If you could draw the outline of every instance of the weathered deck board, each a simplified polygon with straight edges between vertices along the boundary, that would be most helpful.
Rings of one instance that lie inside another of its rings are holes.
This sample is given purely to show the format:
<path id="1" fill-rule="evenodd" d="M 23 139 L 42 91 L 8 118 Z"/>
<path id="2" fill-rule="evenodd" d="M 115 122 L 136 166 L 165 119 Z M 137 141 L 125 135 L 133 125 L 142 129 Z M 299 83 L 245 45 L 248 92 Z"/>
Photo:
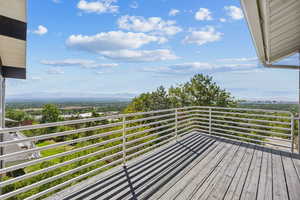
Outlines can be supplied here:
<path id="1" fill-rule="evenodd" d="M 208 148 L 208 144 L 211 144 L 210 140 L 205 140 L 200 144 L 196 142 L 195 143 L 194 145 L 191 145 L 186 148 L 184 148 L 185 150 L 184 154 L 179 155 L 177 158 L 173 158 L 173 154 L 172 157 L 172 162 L 168 162 L 164 165 L 159 164 L 154 168 L 155 172 L 146 175 L 146 177 L 143 173 L 140 180 L 139 178 L 139 181 L 133 181 L 133 188 L 135 192 L 137 197 L 142 198 L 143 194 L 149 193 L 146 191 L 151 191 L 155 190 L 155 187 L 158 187 L 164 180 L 169 178 L 173 179 L 178 173 L 176 172 L 182 170 L 185 168 L 196 158 L 197 153 L 203 149 L 207 149 Z M 128 195 L 127 196 L 123 196 L 122 199 L 127 199 Z"/>
<path id="2" fill-rule="evenodd" d="M 209 196 L 206 199 L 216 200 L 221 199 L 225 196 L 230 185 L 238 169 L 241 165 L 243 161 L 246 154 L 247 149 L 248 145 L 245 145 L 241 144 L 240 148 L 237 155 L 234 159 L 232 163 L 228 163 L 226 171 L 220 176 L 214 187 L 210 192 Z"/>
<path id="3" fill-rule="evenodd" d="M 109 199 L 113 198 L 118 199 L 126 199 L 132 195 L 132 187 L 134 187 L 134 192 L 136 196 L 139 188 L 142 184 L 147 183 L 149 184 L 150 181 L 156 177 L 161 177 L 162 173 L 166 170 L 171 166 L 177 163 L 179 163 L 183 160 L 189 157 L 193 153 L 186 148 L 177 148 L 176 151 L 170 153 L 162 158 L 158 158 L 158 162 L 151 162 L 138 168 L 134 165 L 132 168 L 128 167 L 124 172 L 125 177 L 116 181 L 117 185 L 113 187 L 117 189 L 108 188 L 105 190 L 99 190 L 88 196 L 84 198 L 88 200 L 96 199 L 100 197 L 104 199 Z M 190 149 L 191 148 L 197 147 L 201 149 L 207 140 L 207 138 L 199 138 L 199 137 L 194 140 L 188 144 Z M 130 182 L 127 181 L 130 180 Z"/>
<path id="4" fill-rule="evenodd" d="M 167 189 L 161 190 L 157 192 L 157 193 L 150 197 L 150 199 L 156 200 L 157 199 L 165 199 L 171 196 L 174 198 L 181 193 L 190 182 L 198 176 L 195 175 L 195 171 L 196 173 L 202 170 L 207 167 L 208 167 L 209 162 L 216 158 L 216 156 L 220 153 L 222 149 L 225 150 L 225 144 L 217 141 L 216 144 L 217 145 L 213 152 L 211 152 L 207 155 L 203 158 L 200 163 L 197 163 L 197 165 L 193 167 L 192 171 L 186 174 L 180 179 L 175 182 L 171 182 L 167 185 Z"/>
<path id="5" fill-rule="evenodd" d="M 248 148 L 243 162 L 237 171 L 224 198 L 226 200 L 232 200 L 239 199 L 243 189 L 243 186 L 247 177 L 249 169 L 250 168 L 254 153 L 255 153 L 255 149 L 253 148 Z"/>
<path id="6" fill-rule="evenodd" d="M 263 154 L 261 168 L 260 178 L 258 190 L 257 195 L 257 200 L 272 200 L 273 198 L 272 192 L 273 194 L 272 187 L 273 174 L 272 167 L 272 157 L 271 150 L 267 149 L 263 152 Z"/>
<path id="7" fill-rule="evenodd" d="M 283 168 L 281 156 L 279 151 L 273 151 L 272 158 L 273 158 L 272 162 L 273 168 L 273 198 L 274 200 L 278 200 L 289 199 L 286 184 L 284 168 Z"/>
<path id="8" fill-rule="evenodd" d="M 283 164 L 286 177 L 286 181 L 288 189 L 289 199 L 291 200 L 295 200 L 299 199 L 300 195 L 300 181 L 295 168 L 292 160 L 289 153 L 281 153 L 282 162 Z"/>
<path id="9" fill-rule="evenodd" d="M 201 199 L 206 199 L 216 183 L 216 181 L 219 179 L 217 178 L 221 178 L 220 174 L 223 174 L 226 168 L 229 164 L 229 163 L 233 162 L 234 158 L 236 157 L 239 150 L 240 145 L 235 144 L 231 150 L 226 154 L 224 158 L 216 167 L 208 177 L 202 184 L 197 185 L 192 194 L 190 199 L 194 200 Z"/>
<path id="10" fill-rule="evenodd" d="M 263 153 L 260 148 L 258 148 L 254 155 L 254 157 L 252 161 L 251 166 L 249 170 L 247 178 L 245 182 L 241 197 L 241 199 L 250 200 L 256 199 L 257 195 L 257 190 L 258 190 L 260 174 L 262 159 L 262 153 Z"/>
<path id="11" fill-rule="evenodd" d="M 72 200 L 101 200 L 105 199 L 110 200 L 120 200 L 124 199 L 141 200 L 190 200 L 194 199 L 213 200 L 257 199 L 258 200 L 296 200 L 300 199 L 300 156 L 298 155 L 270 149 L 244 143 L 234 142 L 230 140 L 212 137 L 197 133 L 193 133 L 184 137 L 177 142 L 173 142 L 143 156 L 130 161 L 127 167 L 118 167 L 107 172 L 103 175 L 93 182 L 83 182 L 73 188 L 63 191 L 47 199 Z"/>
<path id="12" fill-rule="evenodd" d="M 201 152 L 202 149 L 207 149 L 208 145 L 206 144 L 211 144 L 210 141 L 206 141 L 201 145 L 197 144 L 197 143 L 193 146 L 186 148 L 186 153 L 182 156 L 179 157 L 171 163 L 169 162 L 164 166 L 157 166 L 155 169 L 156 173 L 149 174 L 146 176 L 142 175 L 142 178 L 138 181 L 140 182 L 133 182 L 133 187 L 135 191 L 138 198 L 142 198 L 146 194 L 149 192 L 154 190 L 167 180 L 169 179 L 171 180 L 178 175 L 178 172 L 188 167 L 197 157 L 196 155 Z M 127 196 L 124 197 L 127 198 Z"/>
<path id="13" fill-rule="evenodd" d="M 76 194 L 67 199 L 87 199 L 91 198 L 96 195 L 100 195 L 103 193 L 107 195 L 114 192 L 112 188 L 120 189 L 124 189 L 125 193 L 129 191 L 128 183 L 125 171 L 121 168 L 116 174 L 111 181 L 107 182 L 108 181 L 103 180 L 98 183 L 93 185 L 81 192 L 77 196 Z M 162 163 L 170 157 L 180 150 L 179 144 L 175 144 L 169 146 L 169 147 L 154 154 L 150 154 L 151 156 L 142 160 L 142 162 L 138 162 L 134 165 L 128 167 L 132 173 L 131 177 L 133 177 L 141 171 L 141 166 L 150 169 L 151 167 L 155 167 L 157 163 Z M 206 138 L 202 138 L 195 136 L 197 135 L 193 135 L 189 137 L 188 136 L 188 140 L 184 140 L 180 143 L 183 145 L 188 145 L 193 144 L 196 140 L 199 143 Z"/>
<path id="14" fill-rule="evenodd" d="M 156 185 L 156 190 L 152 190 L 152 192 L 143 196 L 143 198 L 151 199 L 156 200 L 160 199 L 165 193 L 171 190 L 174 186 L 176 184 L 180 181 L 181 181 L 186 177 L 187 177 L 189 173 L 197 167 L 199 163 L 203 161 L 211 151 L 220 146 L 220 142 L 214 142 L 206 151 L 197 155 L 191 163 L 189 163 L 187 167 L 181 170 L 181 169 L 176 170 L 176 175 L 171 181 L 167 180 L 171 177 L 167 176 L 163 177 L 161 183 L 158 185 Z"/>
<path id="15" fill-rule="evenodd" d="M 216 156 L 209 159 L 209 165 L 207 165 L 203 168 L 202 169 L 197 171 L 193 171 L 193 176 L 194 178 L 190 180 L 188 184 L 182 189 L 178 191 L 180 192 L 173 194 L 175 195 L 170 196 L 170 199 L 179 199 L 177 200 L 186 199 L 190 199 L 193 195 L 195 191 L 199 185 L 202 185 L 210 175 L 224 158 L 228 152 L 232 149 L 232 146 L 226 143 L 224 147 Z M 181 187 L 180 183 L 173 187 L 176 189 L 177 187 L 181 188 Z"/>

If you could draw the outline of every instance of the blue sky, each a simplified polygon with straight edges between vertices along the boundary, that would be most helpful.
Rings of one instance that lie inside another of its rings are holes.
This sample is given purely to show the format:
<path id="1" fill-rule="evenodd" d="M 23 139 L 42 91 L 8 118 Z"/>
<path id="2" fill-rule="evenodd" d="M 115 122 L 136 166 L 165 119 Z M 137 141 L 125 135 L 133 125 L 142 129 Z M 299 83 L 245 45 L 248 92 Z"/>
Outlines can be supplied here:
<path id="1" fill-rule="evenodd" d="M 47 0 L 40 1 L 34 0 L 28 0 L 28 33 L 27 80 L 8 80 L 7 93 L 8 98 L 32 98 L 41 97 L 45 98 L 76 97 L 131 96 L 153 90 L 161 85 L 167 87 L 185 82 L 197 73 L 212 75 L 217 83 L 240 99 L 260 99 L 297 100 L 298 73 L 294 71 L 262 68 L 256 58 L 256 53 L 245 21 L 238 0 L 188 0 L 184 1 L 176 0 Z M 285 61 L 296 64 L 298 58 L 294 56 Z"/>

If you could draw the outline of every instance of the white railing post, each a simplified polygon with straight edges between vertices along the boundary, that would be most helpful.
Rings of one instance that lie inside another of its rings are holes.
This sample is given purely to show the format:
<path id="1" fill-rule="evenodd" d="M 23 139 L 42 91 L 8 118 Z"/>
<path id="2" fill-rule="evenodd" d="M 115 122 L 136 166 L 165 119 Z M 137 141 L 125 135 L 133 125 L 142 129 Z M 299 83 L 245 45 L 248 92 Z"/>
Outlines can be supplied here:
<path id="1" fill-rule="evenodd" d="M 294 150 L 294 145 L 295 141 L 294 132 L 294 121 L 295 119 L 293 115 L 291 117 L 291 135 L 292 139 L 291 143 L 292 142 L 291 147 L 291 151 L 293 154 Z"/>
<path id="2" fill-rule="evenodd" d="M 4 129 L 5 127 L 5 92 L 6 86 L 5 79 L 2 74 L 2 71 L 0 71 L 0 112 L 1 110 L 0 117 L 1 117 L 0 122 L 0 129 Z M 0 160 L 0 169 L 4 168 L 5 167 L 5 163 L 4 160 Z M 4 134 L 6 133 L 2 133 L 1 135 L 0 133 L 0 142 L 3 142 L 4 140 Z M 0 147 L 0 155 L 3 155 L 4 153 L 4 147 Z M 0 182 L 2 181 L 3 175 L 0 175 Z M 2 187 L 0 187 L 0 196 L 2 193 Z M 0 59 L 0 66 L 2 66 L 1 57 Z"/>
<path id="3" fill-rule="evenodd" d="M 212 134 L 212 109 L 210 106 L 209 111 L 209 134 Z"/>
<path id="4" fill-rule="evenodd" d="M 126 118 L 127 117 L 123 116 L 123 132 L 122 130 L 123 136 L 123 144 L 122 148 L 123 154 L 123 164 L 125 167 L 126 163 L 126 122 L 125 124 L 126 120 Z"/>
<path id="5" fill-rule="evenodd" d="M 298 115 L 298 152 L 300 155 L 300 118 Z"/>
<path id="6" fill-rule="evenodd" d="M 178 110 L 176 107 L 175 112 L 175 138 L 177 142 L 178 139 Z"/>

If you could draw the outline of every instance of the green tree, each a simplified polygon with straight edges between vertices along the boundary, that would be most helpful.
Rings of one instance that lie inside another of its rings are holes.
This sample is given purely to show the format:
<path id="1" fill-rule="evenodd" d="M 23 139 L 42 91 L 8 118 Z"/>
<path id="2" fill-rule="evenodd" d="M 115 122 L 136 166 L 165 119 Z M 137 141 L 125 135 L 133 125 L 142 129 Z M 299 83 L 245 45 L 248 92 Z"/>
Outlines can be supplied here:
<path id="1" fill-rule="evenodd" d="M 43 106 L 42 115 L 42 117 L 41 122 L 44 123 L 55 122 L 60 121 L 60 113 L 61 113 L 57 106 L 53 104 L 47 104 Z"/>
<path id="2" fill-rule="evenodd" d="M 94 108 L 92 111 L 92 117 L 95 118 L 100 116 L 99 112 L 98 114 L 97 112 Z"/>
<path id="3" fill-rule="evenodd" d="M 6 117 L 17 121 L 20 122 L 26 121 L 27 120 L 31 120 L 33 119 L 30 115 L 25 112 L 21 110 L 12 109 L 8 109 L 10 110 L 7 110 L 6 115 Z"/>
<path id="4" fill-rule="evenodd" d="M 173 86 L 167 90 L 161 85 L 155 92 L 144 93 L 137 97 L 132 100 L 132 101 L 125 110 L 125 112 L 130 112 L 147 111 L 165 109 L 178 107 L 191 106 L 212 106 L 231 107 L 236 106 L 236 102 L 229 92 L 223 89 L 214 82 L 212 77 L 201 74 L 197 74 L 189 81 L 183 84 L 179 85 L 175 87 Z"/>
<path id="5" fill-rule="evenodd" d="M 129 104 L 125 110 L 125 112 L 129 112 L 146 111 L 157 110 L 170 108 L 171 106 L 171 102 L 168 96 L 168 92 L 166 90 L 163 86 L 160 86 L 156 91 L 149 93 L 144 93 L 137 97 L 133 99 L 131 103 Z"/>
<path id="6" fill-rule="evenodd" d="M 204 76 L 203 74 L 196 74 L 190 81 L 186 83 L 181 86 L 182 88 L 181 90 L 183 94 L 180 95 L 182 96 L 178 96 L 179 100 L 180 98 L 184 98 L 180 100 L 186 104 L 182 106 L 212 106 L 231 107 L 236 105 L 236 102 L 229 92 L 228 92 L 224 89 L 222 89 L 214 82 L 212 77 L 208 76 Z M 174 96 L 175 95 L 171 92 L 170 96 Z"/>

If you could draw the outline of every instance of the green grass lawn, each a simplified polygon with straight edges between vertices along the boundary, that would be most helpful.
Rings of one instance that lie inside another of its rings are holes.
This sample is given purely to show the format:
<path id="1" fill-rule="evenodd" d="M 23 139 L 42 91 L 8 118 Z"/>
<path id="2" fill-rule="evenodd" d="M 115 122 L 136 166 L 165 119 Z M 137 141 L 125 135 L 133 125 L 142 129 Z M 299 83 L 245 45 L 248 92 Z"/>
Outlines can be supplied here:
<path id="1" fill-rule="evenodd" d="M 54 155 L 68 151 L 74 148 L 72 147 L 67 145 L 65 146 L 61 146 L 45 150 L 44 150 L 40 152 L 42 157 L 47 157 L 53 155 Z M 44 167 L 45 166 L 41 166 L 45 164 L 42 163 L 55 164 L 60 163 L 60 159 L 59 158 L 55 158 L 55 159 L 34 165 L 30 166 L 25 168 L 25 172 L 27 173 L 35 171 L 40 169 Z M 57 143 L 53 140 L 48 140 L 37 144 L 37 147 L 41 147 Z"/>

